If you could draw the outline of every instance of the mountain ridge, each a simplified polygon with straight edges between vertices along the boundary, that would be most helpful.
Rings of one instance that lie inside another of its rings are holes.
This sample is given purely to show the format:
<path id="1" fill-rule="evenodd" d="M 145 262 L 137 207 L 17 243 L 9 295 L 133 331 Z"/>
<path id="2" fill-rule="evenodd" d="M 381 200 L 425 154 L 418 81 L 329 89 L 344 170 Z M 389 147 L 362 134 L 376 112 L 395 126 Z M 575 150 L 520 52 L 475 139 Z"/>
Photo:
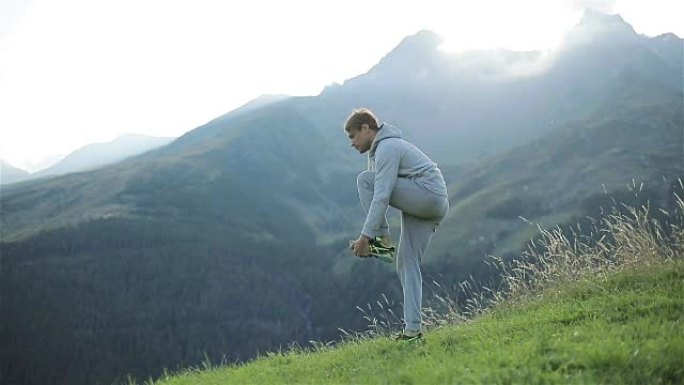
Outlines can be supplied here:
<path id="1" fill-rule="evenodd" d="M 35 177 L 40 177 L 60 175 L 76 172 L 86 171 L 118 162 L 128 157 L 136 155 L 160 147 L 169 143 L 176 138 L 170 137 L 160 137 L 138 134 L 129 133 L 120 135 L 111 141 L 92 143 L 79 148 L 68 155 L 62 160 L 56 164 L 44 170 L 31 174 Z"/>

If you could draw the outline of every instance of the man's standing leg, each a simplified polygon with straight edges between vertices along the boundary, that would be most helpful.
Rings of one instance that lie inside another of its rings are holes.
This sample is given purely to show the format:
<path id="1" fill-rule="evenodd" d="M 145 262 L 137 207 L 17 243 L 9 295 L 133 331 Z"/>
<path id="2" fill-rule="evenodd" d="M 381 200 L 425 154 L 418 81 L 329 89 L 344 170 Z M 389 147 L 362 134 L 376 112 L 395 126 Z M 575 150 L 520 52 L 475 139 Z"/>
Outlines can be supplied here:
<path id="1" fill-rule="evenodd" d="M 396 268 L 401 283 L 404 296 L 404 320 L 406 324 L 406 330 L 421 331 L 422 279 L 420 268 L 420 264 L 435 231 L 448 211 L 449 204 L 447 198 L 427 193 L 412 180 L 404 178 L 399 178 L 392 194 L 390 205 L 402 211 L 401 220 L 401 233 L 397 255 Z M 360 174 L 357 179 L 358 191 L 362 206 L 367 214 L 373 198 L 375 172 L 365 171 Z M 389 226 L 386 217 L 378 233 L 371 236 L 389 236 Z M 431 220 L 408 214 L 408 211 L 423 216 L 434 216 Z"/>
<path id="2" fill-rule="evenodd" d="M 420 270 L 420 265 L 422 258 L 439 223 L 438 219 L 422 219 L 402 212 L 401 221 L 401 233 L 397 258 L 397 270 L 402 286 L 404 297 L 404 313 L 405 329 L 411 331 L 420 331 L 422 320 L 421 314 L 422 298 L 422 278 Z"/>

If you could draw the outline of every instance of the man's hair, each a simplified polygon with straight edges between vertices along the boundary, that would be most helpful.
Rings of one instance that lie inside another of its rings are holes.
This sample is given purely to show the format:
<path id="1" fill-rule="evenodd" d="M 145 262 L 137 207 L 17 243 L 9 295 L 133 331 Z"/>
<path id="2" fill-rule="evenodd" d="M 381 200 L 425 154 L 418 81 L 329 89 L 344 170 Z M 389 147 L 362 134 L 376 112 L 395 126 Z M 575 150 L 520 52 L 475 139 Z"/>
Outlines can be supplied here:
<path id="1" fill-rule="evenodd" d="M 367 124 L 369 128 L 375 131 L 378 131 L 378 122 L 373 112 L 366 108 L 360 108 L 354 110 L 350 116 L 346 120 L 344 128 L 346 132 L 356 131 L 360 131 L 362 124 Z"/>

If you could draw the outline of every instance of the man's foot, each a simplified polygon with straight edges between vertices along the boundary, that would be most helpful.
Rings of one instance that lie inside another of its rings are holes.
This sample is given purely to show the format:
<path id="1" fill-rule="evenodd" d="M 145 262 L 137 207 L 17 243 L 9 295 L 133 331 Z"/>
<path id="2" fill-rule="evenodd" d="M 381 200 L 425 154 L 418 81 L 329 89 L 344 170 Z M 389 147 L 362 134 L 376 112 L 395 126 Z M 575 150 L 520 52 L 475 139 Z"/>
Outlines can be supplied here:
<path id="1" fill-rule="evenodd" d="M 421 340 L 422 338 L 422 333 L 418 331 L 414 331 L 406 330 L 395 335 L 394 338 L 397 341 L 408 341 L 406 342 Z"/>
<path id="2" fill-rule="evenodd" d="M 380 237 L 375 238 L 370 240 L 369 245 L 369 256 L 377 258 L 384 262 L 394 263 L 395 259 L 395 247 L 387 243 Z"/>

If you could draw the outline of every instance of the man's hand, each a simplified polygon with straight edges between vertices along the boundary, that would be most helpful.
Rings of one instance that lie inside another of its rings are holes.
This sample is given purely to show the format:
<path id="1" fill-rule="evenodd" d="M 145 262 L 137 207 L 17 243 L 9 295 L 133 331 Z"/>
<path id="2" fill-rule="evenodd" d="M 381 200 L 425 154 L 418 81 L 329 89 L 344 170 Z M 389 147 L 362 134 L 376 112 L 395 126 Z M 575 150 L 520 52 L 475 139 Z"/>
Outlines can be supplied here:
<path id="1" fill-rule="evenodd" d="M 356 256 L 361 257 L 369 257 L 369 243 L 370 239 L 364 235 L 360 235 L 358 239 L 354 241 L 350 241 L 349 247 Z"/>

